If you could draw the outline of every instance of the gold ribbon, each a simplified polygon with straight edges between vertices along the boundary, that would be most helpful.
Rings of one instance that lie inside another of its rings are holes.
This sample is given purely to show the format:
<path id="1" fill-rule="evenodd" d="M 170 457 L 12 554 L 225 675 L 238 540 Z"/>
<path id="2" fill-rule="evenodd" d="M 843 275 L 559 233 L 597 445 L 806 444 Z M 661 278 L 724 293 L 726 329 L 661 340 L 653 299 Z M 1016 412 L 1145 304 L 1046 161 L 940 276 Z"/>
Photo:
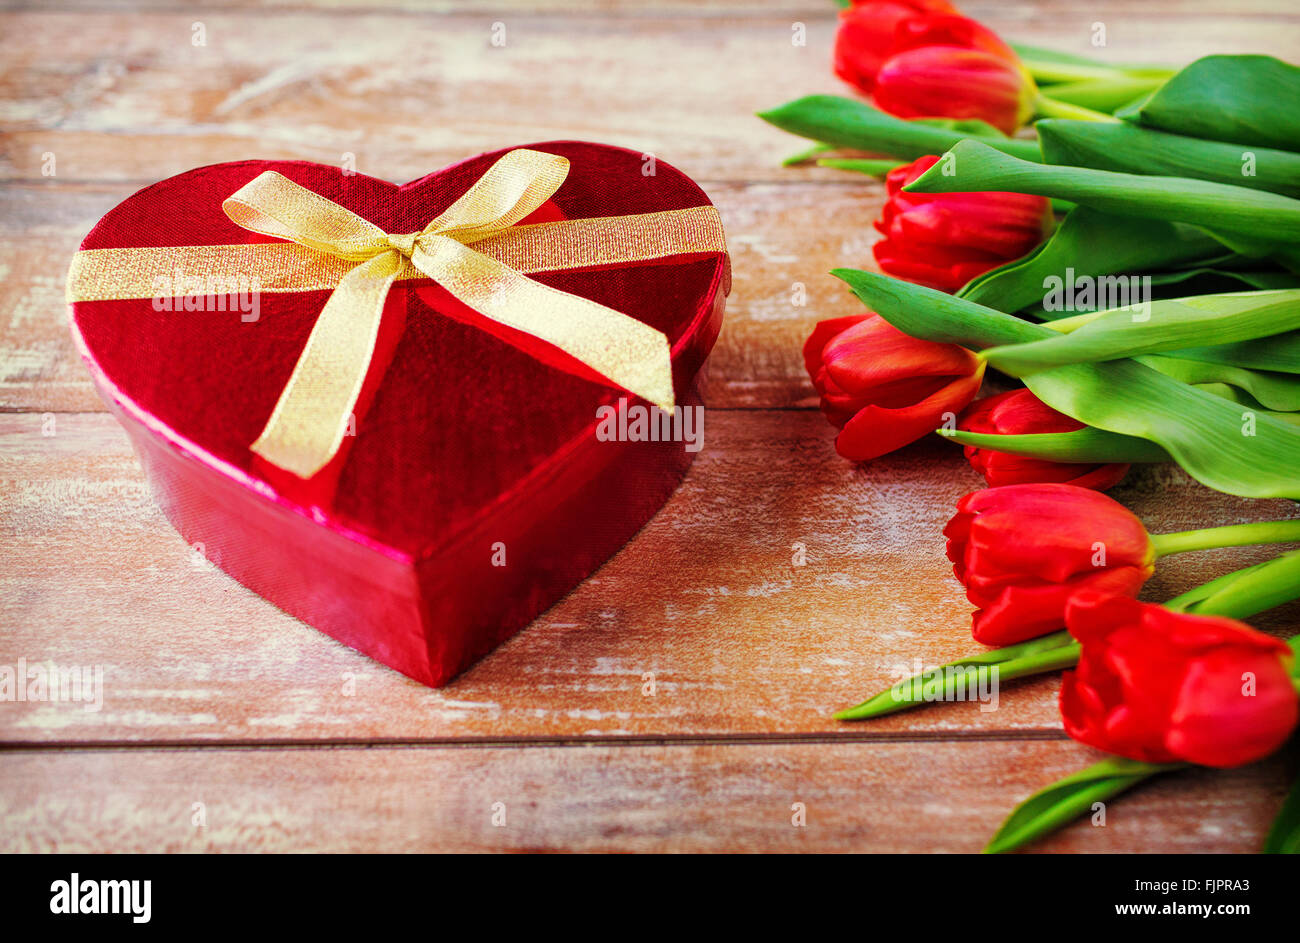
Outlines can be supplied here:
<path id="1" fill-rule="evenodd" d="M 558 347 L 611 382 L 670 412 L 674 405 L 669 345 L 664 333 L 611 308 L 528 279 L 524 273 L 646 261 L 676 255 L 727 251 L 714 207 L 518 226 L 558 190 L 569 172 L 567 158 L 519 148 L 504 155 L 457 201 L 418 233 L 390 234 L 354 213 L 272 171 L 265 172 L 224 201 L 223 210 L 240 227 L 291 242 L 242 245 L 84 250 L 75 256 L 68 283 L 68 301 L 115 300 L 157 296 L 159 280 L 179 271 L 202 272 L 211 280 L 251 279 L 260 291 L 333 290 L 265 427 L 251 448 L 264 459 L 305 479 L 317 473 L 337 454 L 370 366 L 387 293 L 397 279 L 429 277 L 477 313 Z"/>

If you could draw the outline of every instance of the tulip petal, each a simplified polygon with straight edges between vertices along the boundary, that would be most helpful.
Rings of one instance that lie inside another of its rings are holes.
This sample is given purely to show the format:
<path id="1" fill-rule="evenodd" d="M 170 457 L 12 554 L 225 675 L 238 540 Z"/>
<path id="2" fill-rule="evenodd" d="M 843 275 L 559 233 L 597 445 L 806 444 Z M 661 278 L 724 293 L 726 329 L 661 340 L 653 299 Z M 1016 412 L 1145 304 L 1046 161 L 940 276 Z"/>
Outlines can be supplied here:
<path id="1" fill-rule="evenodd" d="M 803 346 L 803 352 L 805 367 L 810 376 L 815 377 L 820 369 L 823 358 L 822 354 L 827 344 L 838 335 L 850 327 L 873 316 L 869 314 L 863 314 L 819 321 Z"/>
<path id="2" fill-rule="evenodd" d="M 967 560 L 973 579 L 993 585 L 1024 575 L 1047 581 L 1063 582 L 1076 574 L 1094 572 L 1100 567 L 1130 566 L 1149 567 L 1154 558 L 1151 542 L 1140 520 L 1120 504 L 1097 492 L 1064 484 L 1038 483 L 996 488 L 974 493 L 965 506 L 977 515 L 971 529 Z"/>
<path id="3" fill-rule="evenodd" d="M 871 405 L 866 406 L 845 425 L 836 440 L 836 449 L 840 455 L 853 461 L 867 461 L 898 449 L 932 432 L 942 424 L 946 413 L 956 414 L 974 398 L 982 382 L 983 366 L 982 361 L 973 375 L 959 377 L 919 403 L 901 408 L 892 409 Z"/>
<path id="4" fill-rule="evenodd" d="M 1257 760 L 1275 751 L 1288 739 L 1300 716 L 1296 692 L 1281 660 L 1275 654 L 1246 654 L 1230 649 L 1215 649 L 1193 660 L 1185 673 L 1165 735 L 1166 748 L 1175 755 L 1198 764 L 1215 767 L 1233 767 Z"/>
<path id="5" fill-rule="evenodd" d="M 1073 593 L 1083 589 L 1111 593 L 1121 596 L 1135 596 L 1151 573 L 1138 567 L 1119 567 L 1077 577 L 1062 583 L 1020 584 L 1007 586 L 990 602 L 974 613 L 972 619 L 972 635 L 978 643 L 993 646 L 1008 645 L 1059 630 L 1064 625 L 1066 604 Z"/>
<path id="6" fill-rule="evenodd" d="M 1010 136 L 1033 113 L 1029 103 L 1033 92 L 1027 76 L 1018 66 L 987 52 L 943 46 L 930 46 L 899 52 L 883 64 L 876 76 L 873 99 L 882 110 L 906 118 L 939 117 L 983 120 Z"/>
<path id="7" fill-rule="evenodd" d="M 899 331 L 877 316 L 872 316 L 842 331 L 825 345 L 821 355 L 828 374 L 839 388 L 851 393 L 862 393 L 883 385 L 920 378 L 953 377 L 971 374 L 980 362 L 971 352 L 956 345 L 939 345 L 914 339 Z M 933 388 L 923 395 L 931 395 Z"/>
<path id="8" fill-rule="evenodd" d="M 1055 461 L 967 445 L 964 451 L 969 463 L 982 474 L 990 487 L 1021 483 L 1058 482 L 1105 491 L 1123 478 L 1129 468 L 1127 464 L 1085 464 Z M 959 430 L 978 434 L 1011 435 L 1039 435 L 1064 434 L 1086 428 L 1083 424 L 1049 407 L 1026 389 L 1017 389 L 979 400 L 966 410 L 959 422 Z"/>
<path id="9" fill-rule="evenodd" d="M 941 291 L 955 293 L 973 279 L 985 272 L 996 263 L 985 261 L 974 262 L 955 259 L 945 262 L 943 252 L 920 254 L 900 248 L 898 244 L 887 238 L 873 244 L 873 255 L 882 271 L 908 281 Z"/>

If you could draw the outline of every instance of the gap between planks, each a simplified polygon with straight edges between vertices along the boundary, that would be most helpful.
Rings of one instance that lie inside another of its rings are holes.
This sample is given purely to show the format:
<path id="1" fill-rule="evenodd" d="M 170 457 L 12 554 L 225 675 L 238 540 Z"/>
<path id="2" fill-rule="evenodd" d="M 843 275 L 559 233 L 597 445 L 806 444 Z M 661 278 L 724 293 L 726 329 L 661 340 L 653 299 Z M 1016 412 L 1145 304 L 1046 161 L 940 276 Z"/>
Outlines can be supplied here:
<path id="1" fill-rule="evenodd" d="M 915 744 L 992 742 L 1009 743 L 1041 741 L 1066 743 L 1071 739 L 1059 730 L 983 731 L 969 730 L 881 732 L 740 734 L 733 736 L 713 734 L 653 735 L 638 736 L 604 735 L 550 737 L 332 738 L 328 737 L 272 740 L 245 739 L 137 740 L 115 739 L 76 741 L 0 741 L 0 754 L 43 753 L 54 751 L 101 752 L 105 751 L 190 749 L 207 751 L 285 749 L 502 749 L 525 748 L 585 748 L 594 746 L 647 747 L 710 746 L 756 746 L 790 744 Z"/>

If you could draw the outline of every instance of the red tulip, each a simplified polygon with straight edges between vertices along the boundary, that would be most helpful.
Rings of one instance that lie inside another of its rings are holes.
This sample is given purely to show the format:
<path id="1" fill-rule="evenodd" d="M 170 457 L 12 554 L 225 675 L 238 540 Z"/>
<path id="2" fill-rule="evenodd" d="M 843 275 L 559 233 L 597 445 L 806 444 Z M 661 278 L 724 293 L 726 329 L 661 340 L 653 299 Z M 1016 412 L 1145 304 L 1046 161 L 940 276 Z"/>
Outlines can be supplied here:
<path id="1" fill-rule="evenodd" d="M 989 449 L 965 446 L 965 455 L 972 466 L 983 475 L 989 487 L 1025 483 L 1060 482 L 1103 491 L 1118 483 L 1128 471 L 1129 464 L 1074 464 L 1014 455 Z M 976 433 L 1018 435 L 1068 432 L 1086 428 L 1084 424 L 1048 406 L 1030 391 L 1022 388 L 977 400 L 963 413 L 957 425 L 960 429 Z"/>
<path id="2" fill-rule="evenodd" d="M 875 104 L 882 110 L 903 118 L 935 117 L 982 120 L 1009 135 L 1013 134 L 1033 116 L 1037 91 L 1032 78 L 1022 65 L 987 51 L 942 45 L 933 45 L 910 49 L 891 56 L 877 72 L 873 91 Z"/>
<path id="3" fill-rule="evenodd" d="M 948 46 L 985 51 L 1017 66 L 1021 63 L 1018 54 L 995 33 L 975 20 L 959 15 L 946 15 L 937 11 L 929 14 L 907 17 L 898 22 L 894 29 L 892 47 L 893 54 L 927 46 Z"/>
<path id="4" fill-rule="evenodd" d="M 1286 644 L 1233 619 L 1180 614 L 1157 605 L 1095 593 L 1080 593 L 1071 600 L 1066 612 L 1068 630 L 1082 644 L 1078 669 L 1064 675 L 1059 702 L 1066 732 L 1077 741 L 1123 756 L 1151 763 L 1189 762 L 1214 767 L 1235 767 L 1266 756 L 1283 744 L 1296 726 L 1300 707 L 1288 667 L 1293 653 Z"/>
<path id="5" fill-rule="evenodd" d="M 895 168 L 887 175 L 887 202 L 875 226 L 885 237 L 873 244 L 873 254 L 883 272 L 936 289 L 955 292 L 973 278 L 1029 252 L 1043 240 L 1054 225 L 1050 201 L 1043 197 L 1007 192 L 924 194 L 903 192 L 903 188 L 939 161 L 939 157 L 927 154 L 908 165 Z"/>
<path id="6" fill-rule="evenodd" d="M 958 502 L 957 513 L 944 529 L 948 553 L 958 580 L 966 587 L 968 600 L 978 608 L 972 617 L 972 636 L 981 644 L 1003 646 L 1061 629 L 1067 601 L 1077 590 L 1092 589 L 1115 595 L 1134 596 L 1152 573 L 1156 550 L 1141 521 L 1116 501 L 1096 491 L 1061 483 L 1013 484 L 967 494 Z"/>
<path id="7" fill-rule="evenodd" d="M 932 11 L 944 14 L 956 13 L 955 9 L 943 0 L 868 0 L 841 11 L 841 20 L 834 47 L 834 71 L 841 78 L 868 94 L 873 90 L 876 75 L 885 61 L 895 50 L 895 30 L 901 23 L 922 13 Z"/>
<path id="8" fill-rule="evenodd" d="M 865 461 L 895 450 L 941 427 L 947 418 L 954 418 L 975 396 L 983 379 L 984 361 L 963 347 L 915 339 L 896 329 L 877 314 L 867 314 L 819 322 L 804 346 L 805 365 L 821 398 L 821 408 L 831 423 L 842 429 L 835 443 L 839 454 L 853 461 Z"/>

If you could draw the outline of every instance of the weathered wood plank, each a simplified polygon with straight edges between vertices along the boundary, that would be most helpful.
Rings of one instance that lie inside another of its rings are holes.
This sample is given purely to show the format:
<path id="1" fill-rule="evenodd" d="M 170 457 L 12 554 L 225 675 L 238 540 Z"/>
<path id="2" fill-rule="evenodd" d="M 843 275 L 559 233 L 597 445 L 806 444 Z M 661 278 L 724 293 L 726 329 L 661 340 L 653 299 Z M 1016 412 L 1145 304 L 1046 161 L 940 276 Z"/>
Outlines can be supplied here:
<path id="1" fill-rule="evenodd" d="M 41 178 L 44 154 L 53 153 L 63 179 L 152 181 L 204 163 L 258 156 L 306 158 L 333 164 L 354 153 L 359 170 L 392 179 L 409 179 L 477 151 L 557 137 L 594 139 L 653 152 L 702 180 L 783 180 L 822 176 L 821 170 L 781 171 L 776 162 L 798 142 L 755 119 L 752 112 L 803 94 L 846 90 L 829 72 L 829 52 L 836 21 L 830 4 L 754 14 L 747 4 L 701 17 L 642 10 L 642 4 L 572 16 L 506 12 L 504 8 L 413 15 L 358 7 L 337 15 L 287 10 L 141 11 L 128 15 L 98 8 L 8 13 L 1 43 L 0 108 L 8 127 L 0 146 L 0 177 Z M 1268 2 L 1223 18 L 1213 4 L 1135 6 L 1115 1 L 1079 8 L 1055 1 L 1044 5 L 972 5 L 969 11 L 1009 38 L 1114 60 L 1134 59 L 1179 64 L 1211 52 L 1295 53 L 1295 13 Z M 1092 47 L 1094 23 L 1106 23 L 1106 46 Z M 192 45 L 192 24 L 204 26 L 206 46 Z M 791 42 L 796 21 L 806 27 L 806 46 Z M 492 45 L 494 24 L 505 26 L 505 45 Z"/>
<path id="2" fill-rule="evenodd" d="M 784 406 L 813 403 L 813 393 L 802 364 L 800 347 L 815 321 L 863 310 L 838 280 L 825 273 L 842 263 L 874 268 L 869 247 L 877 235 L 869 223 L 879 212 L 884 190 L 874 179 L 855 177 L 852 182 L 813 186 L 794 184 L 716 184 L 708 188 L 724 219 L 733 263 L 733 284 L 724 331 L 712 357 L 705 391 L 706 401 L 715 406 Z M 104 213 L 135 190 L 134 185 L 61 183 L 0 185 L 0 353 L 0 410 L 47 411 L 90 411 L 103 409 L 74 347 L 67 325 L 64 285 L 68 263 L 85 234 Z M 804 286 L 802 305 L 796 304 L 795 283 Z"/>
<path id="3" fill-rule="evenodd" d="M 979 649 L 969 638 L 968 608 L 945 560 L 940 532 L 958 496 L 980 483 L 955 449 L 936 439 L 859 469 L 833 455 L 831 428 L 813 411 L 712 411 L 699 458 L 681 489 L 652 523 L 613 560 L 529 628 L 446 689 L 430 691 L 288 617 L 220 572 L 200 564 L 155 508 L 123 434 L 108 415 L 58 415 L 51 437 L 38 414 L 0 414 L 0 665 L 42 662 L 103 667 L 103 709 L 91 712 L 80 703 L 0 703 L 0 741 L 532 738 L 829 732 L 845 735 L 1059 735 L 1054 679 L 1006 686 L 994 711 L 966 702 L 907 712 L 870 725 L 838 726 L 828 715 L 897 680 L 917 661 L 930 666 Z M 1149 468 L 1115 493 L 1159 531 L 1297 514 L 1289 502 L 1240 500 L 1204 489 L 1173 468 Z M 1163 561 L 1147 596 L 1165 599 L 1203 580 L 1268 556 L 1265 549 L 1190 554 Z M 1292 605 L 1261 625 L 1293 628 L 1300 608 Z M 793 565 L 795 543 L 805 546 L 806 565 Z M 654 696 L 643 691 L 647 673 L 654 673 Z"/>
<path id="4" fill-rule="evenodd" d="M 670 851 L 977 852 L 1013 805 L 1036 789 L 1095 760 L 1095 754 L 1072 743 L 930 743 L 788 743 L 476 748 L 258 749 L 47 751 L 0 753 L 0 850 L 82 852 L 290 852 Z M 1083 819 L 1032 849 L 1053 852 L 1256 852 L 1286 792 L 1288 768 L 1276 758 L 1245 770 L 1188 772 L 1163 778 L 1108 803 L 1104 828 Z M 801 802 L 805 826 L 795 824 Z"/>

